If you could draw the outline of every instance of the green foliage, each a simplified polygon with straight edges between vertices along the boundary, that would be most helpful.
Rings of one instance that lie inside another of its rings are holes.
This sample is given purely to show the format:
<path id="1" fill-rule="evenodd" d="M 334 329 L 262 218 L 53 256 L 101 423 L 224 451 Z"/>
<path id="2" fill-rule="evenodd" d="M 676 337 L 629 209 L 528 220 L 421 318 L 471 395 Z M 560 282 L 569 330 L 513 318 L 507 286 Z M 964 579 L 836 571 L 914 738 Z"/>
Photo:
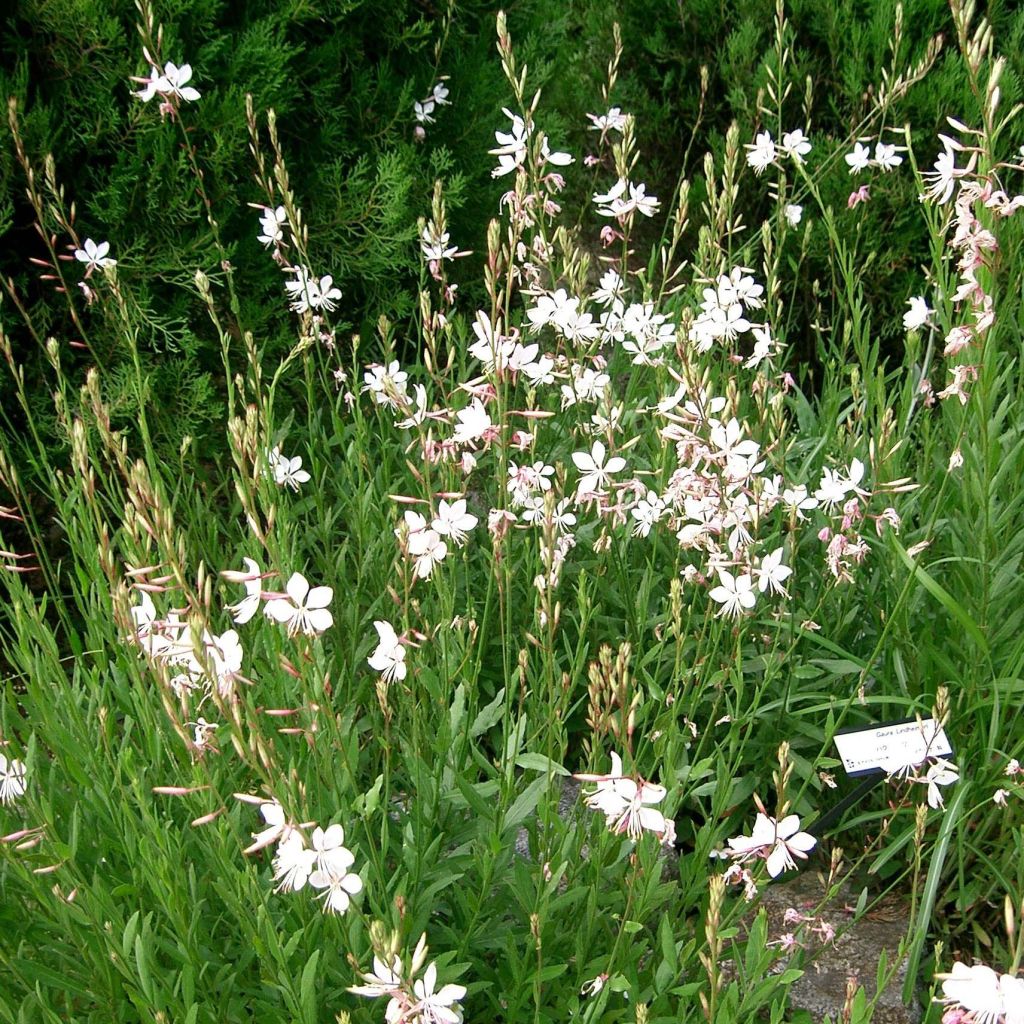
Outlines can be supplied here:
<path id="1" fill-rule="evenodd" d="M 336 0 L 163 2 L 161 59 L 191 62 L 202 98 L 166 120 L 130 93 L 145 68 L 129 2 L 22 0 L 0 35 L 0 83 L 18 107 L 0 156 L 1 346 L 10 372 L 0 394 L 1 752 L 27 763 L 27 794 L 0 809 L 0 1021 L 170 1021 L 380 1019 L 383 1009 L 346 992 L 376 956 L 408 958 L 425 931 L 443 983 L 467 985 L 467 1020 L 784 1021 L 788 990 L 810 962 L 782 965 L 779 941 L 708 856 L 751 826 L 755 798 L 811 821 L 852 790 L 833 754 L 837 729 L 946 710 L 961 774 L 944 817 L 901 789 L 881 787 L 821 837 L 816 869 L 840 846 L 862 912 L 883 893 L 906 895 L 908 997 L 926 972 L 977 955 L 1004 969 L 1020 961 L 1020 932 L 1003 928 L 1004 904 L 1023 905 L 1022 791 L 1003 771 L 1024 749 L 1016 708 L 1023 690 L 1024 355 L 1021 221 L 978 210 L 999 243 L 979 272 L 996 311 L 965 401 L 926 402 L 921 378 L 941 388 L 957 360 L 939 357 L 946 332 L 963 321 L 944 208 L 916 200 L 947 115 L 980 126 L 991 57 L 971 71 L 946 11 L 928 0 L 885 3 L 520 3 L 508 13 L 516 62 L 529 68 L 522 97 L 493 50 L 494 5 Z M 765 594 L 734 620 L 714 604 L 714 572 L 669 529 L 631 533 L 638 491 L 619 491 L 625 524 L 579 503 L 575 545 L 553 577 L 554 525 L 484 534 L 488 512 L 509 510 L 509 465 L 539 459 L 554 466 L 552 495 L 572 497 L 583 453 L 599 435 L 642 483 L 664 492 L 678 460 L 656 407 L 679 383 L 720 396 L 782 483 L 815 486 L 824 468 L 866 463 L 862 561 L 839 586 L 816 533 L 843 515 L 757 513 L 755 571 L 776 548 L 794 571 L 786 597 Z M 531 272 L 543 290 L 591 291 L 608 265 L 629 271 L 629 289 L 678 323 L 690 324 L 708 278 L 742 264 L 756 269 L 778 353 L 756 368 L 746 341 L 700 353 L 683 338 L 650 366 L 608 341 L 575 342 L 525 322 Z M 192 670 L 195 691 L 131 641 L 147 585 L 163 616 L 180 607 L 196 637 L 227 632 L 241 585 L 216 577 L 255 553 L 275 593 L 294 571 L 333 588 L 333 628 L 322 637 L 291 636 L 261 614 L 241 627 L 245 675 L 219 690 L 208 663 Z M 325 916 L 307 893 L 274 892 L 270 850 L 242 854 L 261 819 L 236 793 L 281 801 L 291 821 L 341 822 L 365 888 L 347 915 Z M 535 126 L 575 156 L 556 218 L 514 222 L 485 150 L 540 89 Z M 665 788 L 682 855 L 610 831 L 562 783 L 570 772 L 604 770 L 611 749 Z M 512 374 L 488 375 L 470 352 L 477 308 L 560 358 L 608 370 L 608 398 L 589 406 Z M 399 515 L 463 492 L 479 525 L 427 580 L 413 574 Z M 287 206 L 286 258 L 332 278 L 344 297 L 323 320 L 289 312 L 281 268 L 256 240 L 256 203 Z M 616 180 L 615 160 L 662 199 L 660 212 L 605 248 L 589 198 Z M 871 202 L 847 209 L 852 179 L 842 158 L 855 139 L 911 124 L 914 160 L 870 178 Z M 498 435 L 475 445 L 476 467 L 428 456 L 484 376 Z M 403 414 L 360 390 L 369 365 L 397 359 L 437 416 L 399 428 Z M 803 125 L 815 144 L 806 166 L 786 160 L 759 179 L 744 165 L 743 143 Z M 1019 98 L 1024 14 L 996 3 L 988 13 L 1003 53 L 1002 112 Z M 408 676 L 385 681 L 367 666 L 381 619 L 404 634 Z M 473 254 L 427 275 L 418 243 L 428 214 Z M 616 105 L 636 115 L 637 132 L 612 153 L 584 118 Z M 109 240 L 118 267 L 83 280 L 71 236 Z M 453 95 L 418 142 L 411 107 L 443 75 Z M 300 455 L 312 479 L 295 492 L 274 483 L 269 451 Z M 908 333 L 900 323 L 908 296 L 935 304 L 934 326 Z M 624 46 L 616 86 L 601 100 L 618 26 Z M 1012 120 L 985 159 L 1014 152 L 1023 136 Z M 849 1019 L 869 1022 L 875 1003 L 858 989 Z M 900 534 L 872 521 L 890 503 L 902 519 Z M 211 748 L 196 744 L 200 713 L 217 726 Z M 878 964 L 878 989 L 896 977 L 899 955 Z M 800 226 L 786 225 L 784 203 L 803 204 Z M 512 428 L 535 433 L 523 455 Z"/>

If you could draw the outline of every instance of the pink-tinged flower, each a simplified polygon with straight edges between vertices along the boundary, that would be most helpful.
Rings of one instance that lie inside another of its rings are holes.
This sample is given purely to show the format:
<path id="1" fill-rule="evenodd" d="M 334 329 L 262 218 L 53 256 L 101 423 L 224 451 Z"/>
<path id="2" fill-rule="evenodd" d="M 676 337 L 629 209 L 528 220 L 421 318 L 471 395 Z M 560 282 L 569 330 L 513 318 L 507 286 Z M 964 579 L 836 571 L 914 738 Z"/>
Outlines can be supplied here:
<path id="1" fill-rule="evenodd" d="M 942 979 L 943 1004 L 963 1010 L 968 1016 L 961 1018 L 974 1024 L 1024 1024 L 1024 980 L 1007 974 L 999 975 L 986 965 L 978 964 L 971 966 L 955 961 L 950 974 L 940 974 L 935 977 Z"/>
<path id="2" fill-rule="evenodd" d="M 861 187 L 850 194 L 847 201 L 848 209 L 852 209 L 861 203 L 869 201 L 870 197 L 869 185 L 862 185 Z"/>
<path id="3" fill-rule="evenodd" d="M 379 638 L 378 646 L 368 660 L 370 667 L 381 673 L 385 683 L 404 679 L 408 671 L 405 663 L 406 651 L 393 627 L 386 621 L 378 620 L 374 622 Z"/>
<path id="4" fill-rule="evenodd" d="M 326 586 L 311 588 L 305 577 L 296 571 L 290 578 L 286 586 L 286 595 L 279 595 L 273 600 L 268 601 L 265 607 L 265 614 L 278 623 L 287 626 L 289 635 L 303 634 L 313 636 L 320 634 L 333 625 L 333 616 L 327 608 L 333 597 L 333 589 Z"/>
<path id="5" fill-rule="evenodd" d="M 744 609 L 753 608 L 756 602 L 756 597 L 752 588 L 753 584 L 751 576 L 745 573 L 734 576 L 725 569 L 721 568 L 718 571 L 720 585 L 712 589 L 709 594 L 710 598 L 722 606 L 718 611 L 718 616 L 740 616 Z"/>
<path id="6" fill-rule="evenodd" d="M 643 779 L 624 776 L 622 772 L 622 761 L 617 753 L 611 752 L 612 769 L 609 775 L 599 775 L 580 773 L 574 776 L 577 780 L 597 783 L 594 792 L 584 796 L 588 807 L 603 812 L 608 826 L 615 834 L 626 834 L 634 841 L 639 840 L 644 830 L 652 831 L 664 840 L 668 833 L 670 824 L 662 814 L 651 805 L 659 803 L 666 797 L 666 789 Z"/>
<path id="7" fill-rule="evenodd" d="M 0 804 L 11 804 L 25 794 L 26 788 L 25 777 L 27 772 L 24 763 L 19 760 L 7 758 L 0 753 Z"/>
<path id="8" fill-rule="evenodd" d="M 808 833 L 799 831 L 800 821 L 798 815 L 789 815 L 779 821 L 759 811 L 751 836 L 741 836 L 727 840 L 731 855 L 741 862 L 757 859 L 766 859 L 768 874 L 774 878 L 784 871 L 796 868 L 794 857 L 805 859 L 816 844 L 816 839 Z"/>

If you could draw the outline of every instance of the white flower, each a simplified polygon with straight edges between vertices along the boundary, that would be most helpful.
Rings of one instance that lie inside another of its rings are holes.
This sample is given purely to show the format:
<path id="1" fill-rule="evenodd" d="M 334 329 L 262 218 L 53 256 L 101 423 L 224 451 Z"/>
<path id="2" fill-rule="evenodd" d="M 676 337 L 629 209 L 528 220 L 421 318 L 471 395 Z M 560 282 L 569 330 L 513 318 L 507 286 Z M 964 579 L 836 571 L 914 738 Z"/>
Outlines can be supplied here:
<path id="1" fill-rule="evenodd" d="M 204 637 L 204 644 L 214 668 L 215 673 L 221 685 L 221 693 L 230 692 L 230 681 L 240 672 L 243 658 L 243 650 L 237 633 L 234 629 L 226 631 L 218 637 L 207 633 Z"/>
<path id="2" fill-rule="evenodd" d="M 296 276 L 295 280 L 285 282 L 285 288 L 293 300 L 289 307 L 297 313 L 304 313 L 310 310 L 324 309 L 330 312 L 336 308 L 336 301 L 342 297 L 341 291 L 333 285 L 333 278 L 328 275 L 318 279 L 312 276 L 308 268 L 303 266 L 289 268 Z"/>
<path id="3" fill-rule="evenodd" d="M 167 62 L 164 67 L 162 79 L 165 84 L 165 88 L 157 88 L 158 92 L 179 97 L 186 101 L 197 101 L 200 97 L 200 93 L 194 88 L 185 84 L 192 79 L 192 69 L 190 64 L 184 64 L 179 67 L 172 62 Z"/>
<path id="4" fill-rule="evenodd" d="M 651 831 L 664 838 L 669 828 L 669 823 L 662 814 L 651 805 L 659 803 L 666 797 L 666 788 L 641 779 L 623 776 L 622 761 L 617 753 L 611 752 L 612 772 L 608 775 L 578 774 L 573 776 L 581 781 L 597 783 L 595 791 L 584 796 L 588 807 L 603 812 L 608 826 L 615 834 L 626 834 L 634 841 L 639 840 L 644 830 Z"/>
<path id="5" fill-rule="evenodd" d="M 260 812 L 263 817 L 267 827 L 260 832 L 251 834 L 255 842 L 245 850 L 246 854 L 254 852 L 280 840 L 287 838 L 292 833 L 292 826 L 288 823 L 282 806 L 276 802 L 268 802 L 260 805 Z"/>
<path id="6" fill-rule="evenodd" d="M 823 476 L 814 496 L 826 511 L 834 505 L 842 503 L 851 492 L 863 495 L 866 493 L 858 486 L 864 474 L 864 464 L 858 459 L 853 459 L 850 465 L 847 477 L 843 477 L 839 471 L 827 467 L 823 468 Z"/>
<path id="7" fill-rule="evenodd" d="M 450 101 L 447 98 L 449 94 L 449 90 L 442 80 L 433 86 L 431 97 L 436 105 L 450 105 Z"/>
<path id="8" fill-rule="evenodd" d="M 735 577 L 725 569 L 719 568 L 718 573 L 720 585 L 712 589 L 709 595 L 711 599 L 722 605 L 717 614 L 721 616 L 739 616 L 743 610 L 753 608 L 756 602 L 756 597 L 752 589 L 752 577 L 747 574 L 741 574 Z"/>
<path id="9" fill-rule="evenodd" d="M 416 121 L 422 124 L 430 124 L 436 122 L 432 115 L 435 108 L 435 101 L 432 97 L 422 101 L 416 101 L 414 104 L 414 114 Z"/>
<path id="10" fill-rule="evenodd" d="M 768 358 L 772 355 L 774 346 L 769 325 L 752 325 L 752 333 L 755 339 L 754 347 L 750 356 L 743 364 L 746 369 L 756 368 L 763 360 Z"/>
<path id="11" fill-rule="evenodd" d="M 232 613 L 233 621 L 237 624 L 244 624 L 251 620 L 259 607 L 262 588 L 261 570 L 257 562 L 251 558 L 243 557 L 247 572 L 243 573 L 233 573 L 233 582 L 243 582 L 245 587 L 246 596 L 236 604 L 227 606 L 226 610 Z"/>
<path id="12" fill-rule="evenodd" d="M 790 227 L 794 228 L 798 226 L 802 218 L 803 208 L 801 205 L 793 204 L 787 204 L 784 211 L 785 218 Z"/>
<path id="13" fill-rule="evenodd" d="M 804 134 L 802 129 L 797 129 L 783 134 L 780 146 L 783 152 L 791 156 L 798 163 L 803 163 L 803 157 L 811 151 L 812 145 L 810 141 Z"/>
<path id="14" fill-rule="evenodd" d="M 450 236 L 448 232 L 435 233 L 430 227 L 425 227 L 421 235 L 421 251 L 425 260 L 429 262 L 439 262 L 445 259 L 453 261 L 458 252 L 457 246 L 449 246 Z"/>
<path id="15" fill-rule="evenodd" d="M 462 1024 L 463 1015 L 458 1002 L 466 995 L 466 987 L 454 984 L 446 984 L 439 991 L 435 991 L 437 976 L 436 964 L 431 963 L 427 968 L 422 979 L 418 980 L 414 983 L 414 993 L 417 1001 L 409 1012 L 407 1020 L 419 1020 L 423 1024 Z"/>
<path id="16" fill-rule="evenodd" d="M 908 300 L 909 309 L 903 316 L 903 326 L 906 331 L 918 330 L 926 324 L 935 311 L 928 306 L 924 296 L 915 296 Z"/>
<path id="17" fill-rule="evenodd" d="M 977 153 L 972 153 L 966 168 L 960 169 L 955 166 L 956 152 L 962 150 L 962 145 L 953 139 L 940 133 L 939 137 L 943 144 L 943 152 L 938 155 L 932 171 L 922 173 L 922 178 L 931 181 L 925 192 L 925 196 L 940 204 L 946 204 L 952 196 L 955 180 L 972 172 L 977 158 Z"/>
<path id="18" fill-rule="evenodd" d="M 377 619 L 374 623 L 379 639 L 378 645 L 368 660 L 370 667 L 381 674 L 386 683 L 404 679 L 408 671 L 405 663 L 406 651 L 390 623 Z"/>
<path id="19" fill-rule="evenodd" d="M 606 450 L 602 441 L 595 441 L 590 453 L 576 452 L 571 455 L 574 463 L 583 474 L 578 484 L 578 494 L 596 493 L 605 485 L 610 483 L 610 475 L 625 469 L 626 463 L 622 457 L 614 456 L 605 462 Z"/>
<path id="20" fill-rule="evenodd" d="M 465 499 L 461 498 L 450 503 L 443 499 L 439 501 L 438 515 L 432 522 L 433 529 L 439 534 L 450 537 L 455 543 L 460 545 L 465 542 L 468 531 L 472 529 L 477 525 L 478 519 L 467 512 L 467 504 Z"/>
<path id="21" fill-rule="evenodd" d="M 310 839 L 310 846 L 315 855 L 315 865 L 318 870 L 326 871 L 343 872 L 354 863 L 354 857 L 344 846 L 344 830 L 340 824 L 333 824 L 325 830 L 318 826 L 314 830 Z"/>
<path id="22" fill-rule="evenodd" d="M 493 177 L 502 176 L 515 170 L 523 165 L 527 154 L 527 142 L 530 134 L 522 117 L 506 109 L 502 111 L 512 120 L 511 131 L 507 133 L 494 132 L 498 147 L 487 152 L 491 155 L 499 156 L 499 166 L 491 171 Z"/>
<path id="23" fill-rule="evenodd" d="M 279 206 L 275 209 L 265 208 L 261 214 L 260 226 L 261 234 L 257 235 L 257 240 L 266 246 L 279 244 L 283 239 L 283 226 L 287 221 L 287 215 L 284 206 Z"/>
<path id="24" fill-rule="evenodd" d="M 774 878 L 784 871 L 795 868 L 794 856 L 805 860 L 816 844 L 816 839 L 808 833 L 799 831 L 800 821 L 798 815 L 790 815 L 778 821 L 759 811 L 751 835 L 728 839 L 729 854 L 741 862 L 756 859 L 766 859 L 768 874 Z"/>
<path id="25" fill-rule="evenodd" d="M 636 521 L 633 531 L 634 536 L 647 537 L 654 523 L 660 521 L 666 510 L 665 502 L 654 490 L 648 490 L 645 498 L 639 500 L 631 511 L 631 515 Z"/>
<path id="26" fill-rule="evenodd" d="M 358 874 L 347 872 L 347 865 L 343 868 L 332 866 L 325 869 L 319 868 L 310 874 L 308 880 L 310 886 L 314 888 L 324 890 L 324 911 L 332 913 L 345 913 L 351 904 L 351 897 L 361 891 L 363 887 L 362 880 Z M 345 853 L 353 860 L 352 856 L 346 849 Z"/>
<path id="27" fill-rule="evenodd" d="M 298 456 L 291 458 L 281 455 L 279 448 L 275 447 L 267 453 L 268 462 L 276 483 L 280 486 L 287 486 L 294 491 L 298 491 L 300 484 L 307 482 L 311 479 L 310 475 L 307 471 L 302 469 L 302 458 Z"/>
<path id="28" fill-rule="evenodd" d="M 875 150 L 874 163 L 886 172 L 900 165 L 903 161 L 902 157 L 898 155 L 898 148 L 903 149 L 893 144 L 885 144 L 880 141 L 876 144 Z"/>
<path id="29" fill-rule="evenodd" d="M 792 569 L 782 564 L 784 547 L 780 547 L 762 559 L 760 568 L 754 570 L 754 574 L 758 577 L 758 588 L 761 593 L 769 592 L 785 595 L 784 582 L 792 574 Z"/>
<path id="30" fill-rule="evenodd" d="M 134 94 L 144 102 L 148 102 L 158 94 L 164 98 L 174 96 L 188 102 L 200 100 L 200 93 L 193 87 L 187 85 L 192 76 L 192 67 L 188 64 L 184 64 L 179 67 L 172 62 L 167 62 L 162 72 L 155 66 L 151 65 L 150 76 L 146 79 L 133 79 L 144 84 L 144 88 Z"/>
<path id="31" fill-rule="evenodd" d="M 541 159 L 543 163 L 550 163 L 556 166 L 567 166 L 574 162 L 574 158 L 568 153 L 557 151 L 552 151 L 549 146 L 548 136 L 544 135 L 541 138 Z"/>
<path id="32" fill-rule="evenodd" d="M 376 956 L 374 958 L 374 970 L 370 972 L 364 972 L 361 976 L 369 984 L 349 987 L 348 992 L 366 997 L 375 998 L 397 992 L 403 984 L 403 969 L 401 958 L 396 954 L 390 967 Z M 385 1012 L 385 1020 L 390 1022 L 396 1019 L 391 1012 L 391 1004 Z"/>
<path id="33" fill-rule="evenodd" d="M 849 173 L 854 174 L 866 169 L 870 164 L 871 160 L 870 151 L 867 146 L 858 141 L 855 145 L 853 151 L 846 155 L 844 158 L 849 167 Z"/>
<path id="34" fill-rule="evenodd" d="M 605 194 L 595 193 L 592 198 L 593 202 L 599 206 L 598 212 L 607 216 L 619 216 L 623 209 L 620 198 L 627 192 L 628 182 L 625 178 L 619 178 L 614 186 Z"/>
<path id="35" fill-rule="evenodd" d="M 146 79 L 135 77 L 132 80 L 143 84 L 144 88 L 134 93 L 138 98 L 144 102 L 148 102 L 158 94 L 167 88 L 167 84 L 159 68 L 155 66 L 151 66 L 150 73 Z"/>
<path id="36" fill-rule="evenodd" d="M 776 148 L 769 131 L 764 131 L 756 135 L 754 144 L 745 144 L 748 165 L 752 167 L 759 177 L 767 167 L 773 163 L 776 158 Z"/>
<path id="37" fill-rule="evenodd" d="M 591 297 L 593 301 L 603 305 L 609 305 L 622 297 L 624 283 L 618 272 L 613 269 L 607 269 L 602 276 L 599 288 L 593 292 Z"/>
<path id="38" fill-rule="evenodd" d="M 397 408 L 407 397 L 407 389 L 408 373 L 400 369 L 400 363 L 394 359 L 386 367 L 379 364 L 370 365 L 364 375 L 363 392 L 369 392 L 375 404 Z"/>
<path id="39" fill-rule="evenodd" d="M 25 778 L 26 770 L 24 763 L 19 760 L 9 759 L 0 753 L 0 804 L 10 804 L 25 794 L 26 788 Z"/>
<path id="40" fill-rule="evenodd" d="M 312 636 L 322 633 L 333 625 L 333 616 L 327 608 L 333 597 L 333 589 L 324 585 L 312 589 L 304 576 L 296 571 L 290 578 L 286 586 L 287 600 L 283 594 L 265 605 L 265 614 L 278 623 L 287 626 L 289 635 L 294 635 L 300 632 Z"/>
<path id="41" fill-rule="evenodd" d="M 977 1024 L 1024 1024 L 1024 980 L 1007 974 L 999 975 L 986 965 L 978 964 L 971 966 L 955 961 L 950 974 L 936 976 L 942 979 L 943 1002 L 948 1005 L 955 1005 L 970 1015 L 969 1020 Z"/>
<path id="42" fill-rule="evenodd" d="M 815 497 L 809 496 L 806 488 L 803 484 L 782 490 L 781 496 L 782 504 L 799 519 L 805 519 L 803 512 L 818 508 L 818 501 Z"/>
<path id="43" fill-rule="evenodd" d="M 422 579 L 429 579 L 435 565 L 439 563 L 446 557 L 448 549 L 446 544 L 434 529 L 423 529 L 410 534 L 407 541 L 409 554 L 414 558 L 415 570 L 416 575 Z"/>
<path id="44" fill-rule="evenodd" d="M 603 132 L 610 130 L 622 131 L 626 126 L 628 115 L 622 114 L 620 107 L 612 107 L 605 115 L 586 114 L 587 118 L 592 122 L 590 130 L 595 130 Z"/>
<path id="45" fill-rule="evenodd" d="M 927 785 L 927 798 L 929 806 L 935 809 L 942 808 L 945 804 L 939 787 L 949 785 L 959 780 L 959 770 L 956 765 L 942 758 L 936 758 L 928 768 L 925 776 L 915 780 Z"/>
<path id="46" fill-rule="evenodd" d="M 280 882 L 276 891 L 298 891 L 304 887 L 314 867 L 317 857 L 317 851 L 306 848 L 301 834 L 294 832 L 280 842 L 273 861 L 274 879 Z"/>
<path id="47" fill-rule="evenodd" d="M 635 185 L 631 183 L 629 187 L 631 206 L 646 217 L 653 217 L 660 206 L 660 200 L 653 196 L 646 196 L 646 186 L 642 183 Z"/>
<path id="48" fill-rule="evenodd" d="M 111 246 L 106 240 L 98 244 L 88 237 L 84 242 L 82 248 L 75 250 L 74 255 L 77 260 L 86 264 L 86 271 L 87 275 L 94 270 L 100 270 L 106 267 L 115 266 L 117 261 L 107 256 Z"/>
<path id="49" fill-rule="evenodd" d="M 458 444 L 470 443 L 483 437 L 492 426 L 492 422 L 482 401 L 478 398 L 474 398 L 469 406 L 456 413 L 457 424 L 452 438 Z"/>

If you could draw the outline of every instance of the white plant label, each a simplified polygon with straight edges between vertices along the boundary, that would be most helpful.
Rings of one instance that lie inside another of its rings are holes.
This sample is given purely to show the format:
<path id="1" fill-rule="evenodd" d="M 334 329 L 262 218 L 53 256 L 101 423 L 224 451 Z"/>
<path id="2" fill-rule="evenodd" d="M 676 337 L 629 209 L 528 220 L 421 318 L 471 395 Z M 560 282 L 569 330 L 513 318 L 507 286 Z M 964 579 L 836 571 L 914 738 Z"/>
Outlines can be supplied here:
<path id="1" fill-rule="evenodd" d="M 934 720 L 930 718 L 888 724 L 837 734 L 834 740 L 845 771 L 852 777 L 882 770 L 888 774 L 923 763 L 927 757 L 946 757 L 954 752 L 944 730 L 936 727 Z"/>

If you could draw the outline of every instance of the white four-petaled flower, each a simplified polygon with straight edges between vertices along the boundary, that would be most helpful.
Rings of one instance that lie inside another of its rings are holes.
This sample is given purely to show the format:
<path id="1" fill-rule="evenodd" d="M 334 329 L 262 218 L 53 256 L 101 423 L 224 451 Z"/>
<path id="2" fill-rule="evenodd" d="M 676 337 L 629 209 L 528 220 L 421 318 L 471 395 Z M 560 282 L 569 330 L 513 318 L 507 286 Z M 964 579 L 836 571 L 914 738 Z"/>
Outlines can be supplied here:
<path id="1" fill-rule="evenodd" d="M 797 815 L 789 815 L 778 821 L 762 812 L 758 812 L 751 835 L 728 839 L 729 854 L 740 861 L 759 859 L 766 860 L 769 875 L 774 878 L 784 871 L 795 868 L 794 857 L 805 859 L 816 844 L 816 839 L 808 833 L 799 831 L 800 821 Z"/>
<path id="2" fill-rule="evenodd" d="M 286 583 L 286 593 L 268 601 L 265 607 L 265 614 L 278 623 L 287 626 L 289 635 L 303 634 L 313 636 L 320 634 L 332 626 L 334 617 L 327 608 L 333 597 L 333 588 L 325 586 L 311 588 L 305 577 L 296 571 Z"/>
<path id="3" fill-rule="evenodd" d="M 94 270 L 102 270 L 103 268 L 116 266 L 117 261 L 107 255 L 110 249 L 109 242 L 104 241 L 97 244 L 90 237 L 84 241 L 82 248 L 76 249 L 74 255 L 77 260 L 86 264 L 86 277 Z"/>
<path id="4" fill-rule="evenodd" d="M 583 474 L 578 483 L 578 495 L 597 493 L 611 482 L 611 474 L 616 473 L 625 468 L 626 462 L 621 456 L 614 456 L 606 460 L 606 449 L 602 441 L 595 441 L 590 452 L 573 452 L 572 458 L 575 465 Z"/>
<path id="5" fill-rule="evenodd" d="M 750 575 L 745 573 L 734 576 L 722 567 L 718 571 L 720 585 L 712 589 L 709 594 L 710 598 L 722 606 L 717 613 L 720 616 L 740 616 L 743 610 L 752 608 L 756 602 L 756 597 L 752 588 L 752 579 Z"/>

